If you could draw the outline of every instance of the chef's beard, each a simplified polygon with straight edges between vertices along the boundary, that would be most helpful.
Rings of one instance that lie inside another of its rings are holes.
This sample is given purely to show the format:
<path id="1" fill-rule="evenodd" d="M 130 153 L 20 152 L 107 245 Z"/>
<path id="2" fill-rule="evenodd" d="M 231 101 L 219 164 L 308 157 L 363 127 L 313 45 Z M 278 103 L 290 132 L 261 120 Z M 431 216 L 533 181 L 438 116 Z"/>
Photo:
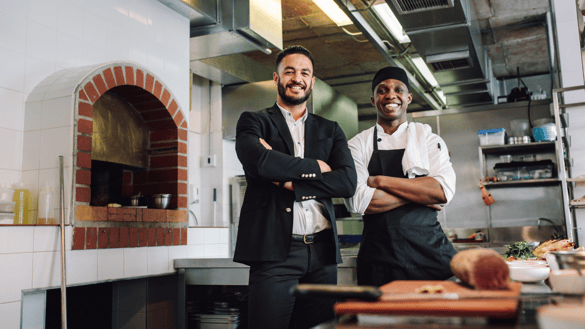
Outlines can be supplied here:
<path id="1" fill-rule="evenodd" d="M 311 94 L 312 90 L 312 85 L 305 88 L 305 95 L 297 98 L 288 96 L 286 93 L 286 87 L 278 81 L 278 93 L 281 98 L 285 104 L 292 106 L 300 105 L 301 104 L 307 101 Z"/>

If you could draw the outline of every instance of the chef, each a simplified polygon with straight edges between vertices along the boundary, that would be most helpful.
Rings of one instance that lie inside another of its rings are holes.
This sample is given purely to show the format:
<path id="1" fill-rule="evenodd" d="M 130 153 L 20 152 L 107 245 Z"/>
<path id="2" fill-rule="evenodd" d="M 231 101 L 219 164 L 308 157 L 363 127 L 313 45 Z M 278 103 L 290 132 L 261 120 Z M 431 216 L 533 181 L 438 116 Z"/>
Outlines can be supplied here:
<path id="1" fill-rule="evenodd" d="M 429 125 L 407 121 L 407 108 L 413 97 L 409 90 L 409 81 L 405 70 L 395 67 L 386 67 L 377 72 L 372 82 L 372 93 L 371 102 L 377 112 L 377 124 L 357 135 L 348 142 L 356 167 L 358 178 L 357 190 L 354 196 L 344 201 L 350 212 L 363 215 L 364 227 L 361 244 L 357 259 L 357 275 L 358 285 L 380 286 L 394 280 L 444 280 L 452 277 L 450 261 L 456 251 L 446 237 L 437 218 L 438 211 L 451 200 L 455 192 L 456 178 L 445 142 L 437 135 L 432 133 Z"/>

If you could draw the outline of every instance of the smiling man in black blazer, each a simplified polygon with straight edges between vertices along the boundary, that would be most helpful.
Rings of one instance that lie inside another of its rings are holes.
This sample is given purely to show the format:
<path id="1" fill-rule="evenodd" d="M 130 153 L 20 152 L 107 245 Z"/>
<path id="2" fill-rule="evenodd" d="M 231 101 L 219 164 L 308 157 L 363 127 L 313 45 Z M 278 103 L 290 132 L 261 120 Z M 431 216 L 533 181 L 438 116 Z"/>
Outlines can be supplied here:
<path id="1" fill-rule="evenodd" d="M 313 60 L 309 51 L 300 46 L 291 46 L 278 54 L 273 79 L 278 88 L 277 102 L 272 107 L 256 112 L 244 112 L 238 121 L 236 139 L 236 152 L 245 172 L 247 187 L 241 211 L 234 261 L 250 265 L 249 292 L 249 328 L 309 328 L 334 317 L 332 301 L 323 299 L 296 298 L 290 295 L 290 288 L 301 283 L 337 284 L 337 264 L 342 261 L 339 249 L 332 197 L 348 198 L 354 195 L 357 179 L 354 163 L 343 132 L 337 123 L 307 112 L 306 104 L 315 81 L 313 73 Z"/>

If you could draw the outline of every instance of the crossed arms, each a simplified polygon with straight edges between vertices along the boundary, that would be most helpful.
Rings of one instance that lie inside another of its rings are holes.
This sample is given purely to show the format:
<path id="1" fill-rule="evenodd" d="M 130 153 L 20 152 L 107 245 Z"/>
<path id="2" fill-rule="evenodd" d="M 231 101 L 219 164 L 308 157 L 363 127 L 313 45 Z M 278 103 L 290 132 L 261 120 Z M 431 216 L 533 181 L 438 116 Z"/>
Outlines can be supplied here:
<path id="1" fill-rule="evenodd" d="M 351 197 L 355 191 L 357 180 L 354 163 L 349 150 L 345 136 L 337 123 L 321 121 L 319 129 L 321 137 L 325 131 L 330 146 L 315 141 L 315 150 L 322 150 L 326 147 L 331 148 L 326 153 L 330 155 L 325 159 L 299 158 L 286 153 L 288 148 L 281 134 L 268 116 L 258 112 L 246 112 L 241 115 L 237 125 L 236 148 L 237 155 L 247 174 L 253 178 L 271 183 L 276 182 L 284 182 L 284 186 L 295 193 L 295 199 L 300 202 L 303 195 L 310 195 L 316 198 Z"/>
<path id="2" fill-rule="evenodd" d="M 412 178 L 412 179 L 383 176 L 379 176 L 369 176 L 367 180 L 367 185 L 376 189 L 372 198 L 365 212 L 367 214 L 375 214 L 387 211 L 409 203 L 415 203 L 422 204 L 437 210 L 443 209 L 439 204 L 447 202 L 442 186 L 439 183 L 435 178 L 429 177 Z"/>
<path id="3" fill-rule="evenodd" d="M 373 149 L 372 144 L 372 131 L 361 133 L 348 142 L 355 162 L 358 179 L 358 184 L 355 195 L 351 198 L 345 199 L 345 204 L 350 212 L 358 214 L 374 214 L 394 209 L 409 203 L 417 203 L 438 210 L 443 207 L 438 204 L 445 204 L 449 202 L 455 192 L 455 176 L 448 152 L 443 140 L 436 135 L 430 136 L 427 147 L 430 167 L 428 176 L 409 179 L 385 176 L 370 176 L 368 166 L 371 159 Z M 445 147 L 437 149 L 437 143 L 441 143 Z"/>

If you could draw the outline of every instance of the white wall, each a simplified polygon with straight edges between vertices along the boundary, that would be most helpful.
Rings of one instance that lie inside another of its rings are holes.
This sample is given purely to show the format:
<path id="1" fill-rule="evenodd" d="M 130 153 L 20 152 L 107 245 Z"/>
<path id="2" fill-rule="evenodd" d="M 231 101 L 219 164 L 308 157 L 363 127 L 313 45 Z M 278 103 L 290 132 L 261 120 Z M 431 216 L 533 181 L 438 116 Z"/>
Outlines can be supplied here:
<path id="1" fill-rule="evenodd" d="M 578 12 L 576 6 L 575 1 L 559 0 L 553 0 L 557 32 L 560 67 L 562 79 L 561 83 L 563 88 L 575 86 L 582 86 L 585 84 L 579 38 L 578 25 L 577 19 L 584 19 Z M 585 106 L 568 108 L 566 112 L 569 113 L 569 127 L 568 132 L 571 137 L 571 143 L 570 152 L 574 162 L 574 166 L 572 169 L 572 176 L 576 177 L 581 175 L 585 175 L 585 140 L 583 137 L 585 134 Z M 578 234 L 579 241 L 581 246 L 585 245 L 585 209 L 574 209 L 579 229 Z M 570 92 L 564 93 L 565 99 L 565 104 L 585 102 L 585 91 Z M 574 191 L 574 197 L 579 198 L 585 195 L 585 186 L 578 184 Z"/>
<path id="2" fill-rule="evenodd" d="M 22 179 L 23 149 L 28 146 L 23 143 L 24 119 L 24 104 L 31 90 L 46 77 L 61 69 L 117 61 L 132 61 L 146 67 L 158 76 L 171 88 L 188 121 L 201 121 L 199 116 L 189 114 L 189 21 L 156 0 L 9 0 L 0 2 L 0 126 L 0 185 L 9 185 Z M 67 226 L 67 279 L 69 284 L 74 284 L 173 272 L 172 260 L 178 258 L 212 258 L 228 256 L 228 229 L 189 228 L 187 246 L 180 246 L 71 251 L 71 228 Z M 20 328 L 20 302 L 22 289 L 56 287 L 60 286 L 60 236 L 58 227 L 0 226 L 0 317 L 3 329 Z M 190 184 L 201 184 L 201 177 L 193 158 L 198 158 L 205 143 L 202 137 L 203 131 L 190 129 L 189 138 Z M 203 86 L 193 86 L 193 94 L 203 94 Z M 198 111 L 210 111 L 208 106 Z M 206 126 L 201 122 L 197 127 Z"/>

